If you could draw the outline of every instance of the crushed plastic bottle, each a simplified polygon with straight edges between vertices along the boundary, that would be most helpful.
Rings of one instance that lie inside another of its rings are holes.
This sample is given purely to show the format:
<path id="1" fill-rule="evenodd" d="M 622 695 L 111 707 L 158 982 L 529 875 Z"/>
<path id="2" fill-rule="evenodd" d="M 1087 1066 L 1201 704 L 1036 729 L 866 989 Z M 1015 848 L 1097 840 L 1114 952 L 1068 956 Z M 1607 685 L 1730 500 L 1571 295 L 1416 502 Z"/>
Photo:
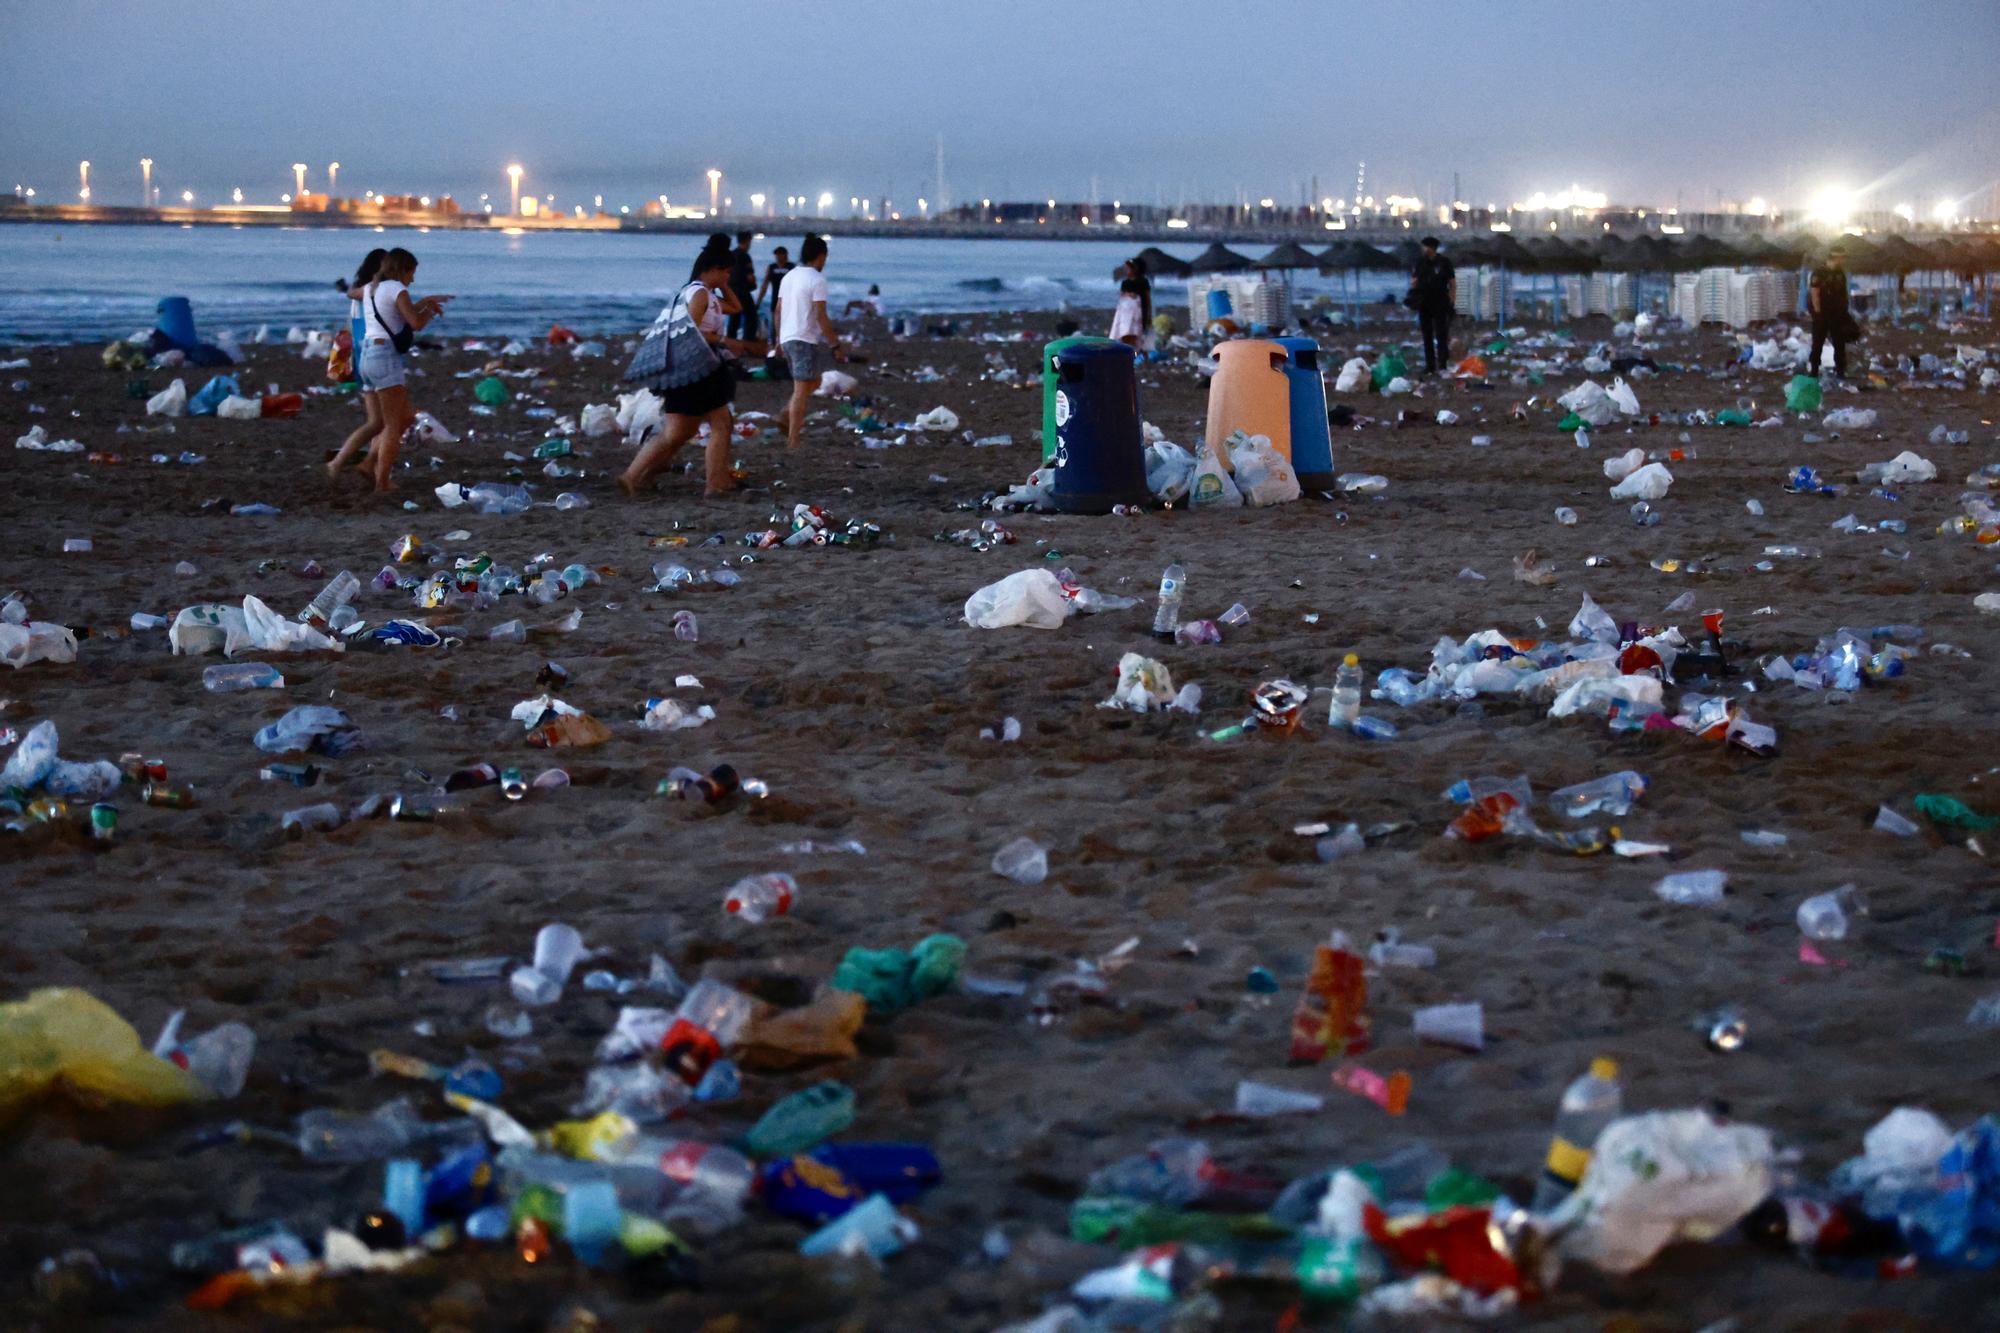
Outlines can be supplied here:
<path id="1" fill-rule="evenodd" d="M 726 892 L 723 904 L 724 911 L 752 924 L 788 914 L 795 900 L 797 885 L 793 876 L 779 871 L 747 877 L 739 881 Z"/>
<path id="2" fill-rule="evenodd" d="M 265 663 L 240 663 L 208 666 L 203 673 L 203 686 L 208 692 L 225 693 L 253 689 L 275 689 L 284 687 L 285 679 L 277 669 Z"/>
<path id="3" fill-rule="evenodd" d="M 1721 902 L 1728 877 L 1725 871 L 1718 870 L 1675 872 L 1664 877 L 1655 885 L 1654 892 L 1664 901 L 1678 905 L 1711 906 Z"/>
<path id="4" fill-rule="evenodd" d="M 1582 818 L 1598 813 L 1614 816 L 1622 816 L 1628 813 L 1632 805 L 1648 787 L 1648 781 L 1642 774 L 1627 770 L 1559 789 L 1549 797 L 1550 806 L 1569 818 Z"/>

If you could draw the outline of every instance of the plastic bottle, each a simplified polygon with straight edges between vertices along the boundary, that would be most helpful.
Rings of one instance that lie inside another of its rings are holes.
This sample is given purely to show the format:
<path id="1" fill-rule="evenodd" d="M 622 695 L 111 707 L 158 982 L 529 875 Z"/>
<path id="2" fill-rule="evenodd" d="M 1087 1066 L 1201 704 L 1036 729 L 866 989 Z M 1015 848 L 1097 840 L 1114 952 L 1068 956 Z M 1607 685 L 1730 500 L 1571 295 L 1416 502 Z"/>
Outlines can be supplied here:
<path id="1" fill-rule="evenodd" d="M 1359 716 L 1363 677 L 1357 655 L 1350 653 L 1345 655 L 1336 673 L 1328 719 L 1330 726 L 1351 729 Z"/>
<path id="2" fill-rule="evenodd" d="M 1179 613 L 1184 594 L 1185 571 L 1178 562 L 1169 565 L 1162 574 L 1158 604 L 1152 630 L 1154 637 L 1167 640 L 1172 640 L 1179 623 Z"/>
<path id="3" fill-rule="evenodd" d="M 1235 1092 L 1235 1113 L 1242 1116 L 1263 1117 L 1316 1112 L 1324 1109 L 1325 1099 L 1319 1095 L 1249 1080 L 1242 1080 L 1237 1084 Z"/>
<path id="4" fill-rule="evenodd" d="M 698 642 L 698 621 L 694 612 L 683 609 L 675 613 L 672 619 L 672 628 L 675 639 L 684 642 Z"/>
<path id="5" fill-rule="evenodd" d="M 797 884 L 791 875 L 779 871 L 744 878 L 731 887 L 726 893 L 723 905 L 725 912 L 753 924 L 787 914 L 795 899 Z"/>
<path id="6" fill-rule="evenodd" d="M 342 812 L 338 806 L 329 801 L 285 812 L 281 818 L 281 828 L 286 831 L 297 830 L 303 831 L 310 830 L 324 831 L 339 827 L 343 820 Z"/>
<path id="7" fill-rule="evenodd" d="M 1596 812 L 1618 817 L 1626 814 L 1635 800 L 1647 789 L 1648 781 L 1643 775 L 1633 771 L 1623 771 L 1559 789 L 1549 797 L 1550 804 L 1561 813 L 1571 818 L 1583 818 Z"/>
<path id="8" fill-rule="evenodd" d="M 1574 526 L 1578 521 L 1578 515 L 1573 508 L 1565 506 L 1556 508 L 1554 515 L 1558 523 L 1564 526 Z"/>
<path id="9" fill-rule="evenodd" d="M 209 692 L 225 693 L 251 689 L 282 688 L 285 684 L 284 677 L 278 670 L 266 663 L 241 663 L 209 666 L 203 671 L 203 686 Z"/>
<path id="10" fill-rule="evenodd" d="M 595 1156 L 612 1167 L 622 1196 L 641 1210 L 651 1213 L 668 1210 L 712 1216 L 719 1222 L 731 1221 L 749 1194 L 756 1175 L 755 1165 L 730 1147 L 693 1140 L 637 1135 L 607 1146 Z"/>
<path id="11" fill-rule="evenodd" d="M 1865 911 L 1856 895 L 1856 886 L 1850 883 L 1829 892 L 1814 895 L 1804 900 L 1797 909 L 1796 920 L 1802 935 L 1812 941 L 1836 941 L 1845 937 L 1849 923 L 1846 909 L 1851 908 L 1858 913 Z"/>
<path id="12" fill-rule="evenodd" d="M 735 1040 L 749 1019 L 752 1004 L 748 997 L 719 982 L 703 980 L 688 993 L 661 1042 L 668 1067 L 691 1087 L 698 1085 L 722 1053 Z"/>
<path id="13" fill-rule="evenodd" d="M 352 600 L 361 588 L 360 580 L 348 570 L 342 570 L 332 579 L 323 588 L 299 614 L 299 619 L 308 625 L 323 626 L 329 624 L 335 611 Z"/>
<path id="14" fill-rule="evenodd" d="M 1572 1082 L 1562 1095 L 1546 1164 L 1537 1187 L 1531 1211 L 1547 1213 L 1572 1192 L 1588 1167 L 1593 1146 L 1602 1130 L 1622 1113 L 1622 1094 L 1616 1061 L 1606 1057 L 1594 1058 L 1587 1072 Z"/>

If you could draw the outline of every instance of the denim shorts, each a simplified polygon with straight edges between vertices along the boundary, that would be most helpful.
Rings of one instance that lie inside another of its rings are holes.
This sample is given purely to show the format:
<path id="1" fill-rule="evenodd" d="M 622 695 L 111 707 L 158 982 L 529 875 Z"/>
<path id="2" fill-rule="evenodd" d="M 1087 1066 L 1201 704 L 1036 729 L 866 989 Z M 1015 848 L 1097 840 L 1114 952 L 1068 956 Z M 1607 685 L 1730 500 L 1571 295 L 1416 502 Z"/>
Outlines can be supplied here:
<path id="1" fill-rule="evenodd" d="M 405 370 L 403 358 L 392 345 L 368 342 L 361 347 L 358 368 L 364 391 L 373 392 L 405 385 Z"/>
<path id="2" fill-rule="evenodd" d="M 789 340 L 782 344 L 794 381 L 805 381 L 819 378 L 827 368 L 829 357 L 827 348 L 819 343 L 802 340 Z"/>

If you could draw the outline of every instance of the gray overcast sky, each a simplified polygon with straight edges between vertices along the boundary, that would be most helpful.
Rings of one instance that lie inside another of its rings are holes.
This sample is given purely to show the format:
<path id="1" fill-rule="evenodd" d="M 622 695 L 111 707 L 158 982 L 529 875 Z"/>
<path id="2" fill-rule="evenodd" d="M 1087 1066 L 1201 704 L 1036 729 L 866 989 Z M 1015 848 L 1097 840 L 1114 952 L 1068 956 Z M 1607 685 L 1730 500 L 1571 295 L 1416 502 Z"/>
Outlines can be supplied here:
<path id="1" fill-rule="evenodd" d="M 569 201 L 697 200 L 706 166 L 726 171 L 725 193 L 895 194 L 899 207 L 935 191 L 934 135 L 944 134 L 951 196 L 1087 198 L 1094 173 L 1100 199 L 1234 198 L 1238 189 L 1295 203 L 1315 173 L 1325 196 L 1351 194 L 1357 159 L 1367 160 L 1370 193 L 1414 192 L 1440 202 L 1457 170 L 1467 199 L 1502 202 L 1577 182 L 1624 200 L 1698 207 L 1716 196 L 1803 201 L 1828 181 L 1880 185 L 1879 204 L 1988 190 L 2000 173 L 2000 107 L 1992 77 L 2000 46 L 2000 0 L 1816 0 L 1809 4 L 1576 0 L 1416 4 L 1041 0 L 842 0 L 694 5 L 680 0 L 276 1 L 0 0 L 0 190 L 22 181 L 48 196 L 75 197 L 78 159 L 90 158 L 99 202 L 137 202 L 139 157 L 150 156 L 168 199 L 189 187 L 207 202 L 240 185 L 250 201 L 275 201 L 301 160 L 322 189 L 327 161 L 340 160 L 342 192 L 506 193 L 505 163 L 524 163 L 527 189 Z"/>

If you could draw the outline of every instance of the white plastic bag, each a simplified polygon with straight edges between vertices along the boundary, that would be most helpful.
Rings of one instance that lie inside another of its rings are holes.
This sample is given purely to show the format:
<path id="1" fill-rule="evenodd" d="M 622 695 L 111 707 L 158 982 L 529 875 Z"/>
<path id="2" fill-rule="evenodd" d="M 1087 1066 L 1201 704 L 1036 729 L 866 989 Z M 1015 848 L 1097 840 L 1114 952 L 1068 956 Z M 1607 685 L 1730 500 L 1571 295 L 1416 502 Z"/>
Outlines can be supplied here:
<path id="1" fill-rule="evenodd" d="M 169 417 L 180 417 L 185 415 L 188 395 L 184 380 L 177 378 L 168 387 L 150 398 L 146 408 L 147 415 L 161 415 Z"/>
<path id="2" fill-rule="evenodd" d="M 1337 393 L 1354 393 L 1364 391 L 1371 387 L 1369 363 L 1364 358 L 1356 357 L 1346 362 L 1340 370 L 1334 387 Z"/>
<path id="3" fill-rule="evenodd" d="M 1187 495 L 1195 466 L 1195 457 L 1186 450 L 1173 442 L 1160 439 L 1146 447 L 1145 464 L 1148 489 L 1160 502 L 1172 504 Z"/>
<path id="4" fill-rule="evenodd" d="M 1608 396 L 1619 412 L 1628 416 L 1638 416 L 1641 409 L 1635 394 L 1623 378 L 1619 377 L 1608 392 Z"/>
<path id="5" fill-rule="evenodd" d="M 843 398 L 850 396 L 859 385 L 856 377 L 836 369 L 829 369 L 822 373 L 821 382 L 814 395 L 818 397 Z"/>
<path id="6" fill-rule="evenodd" d="M 588 404 L 581 411 L 581 431 L 587 438 L 597 438 L 615 433 L 619 428 L 618 410 L 607 404 Z"/>
<path id="7" fill-rule="evenodd" d="M 642 388 L 633 393 L 618 395 L 617 424 L 625 432 L 626 444 L 636 445 L 642 442 L 646 435 L 661 428 L 663 424 L 663 402 L 651 389 Z"/>
<path id="8" fill-rule="evenodd" d="M 0 623 L 0 663 L 16 669 L 38 662 L 62 664 L 74 662 L 77 651 L 77 642 L 72 630 L 52 622 L 30 621 L 24 624 Z"/>
<path id="9" fill-rule="evenodd" d="M 1901 484 L 1933 481 L 1937 475 L 1936 465 L 1912 451 L 1905 450 L 1884 464 L 1881 479 L 1886 484 Z"/>
<path id="10" fill-rule="evenodd" d="M 1050 498 L 1054 477 L 1054 467 L 1043 467 L 1031 472 L 1025 482 L 1012 488 L 1005 494 L 994 499 L 991 506 L 996 511 L 1023 509 L 1045 510 L 1051 508 Z"/>
<path id="11" fill-rule="evenodd" d="M 1878 412 L 1873 409 L 1839 408 L 1825 414 L 1821 421 L 1827 428 L 1839 430 L 1860 430 L 1873 428 L 1878 423 Z"/>
<path id="12" fill-rule="evenodd" d="M 245 596 L 242 609 L 246 642 L 243 646 L 259 651 L 274 652 L 319 651 L 344 651 L 344 644 L 307 625 L 284 618 L 255 596 Z M 225 655 L 234 656 L 234 649 L 225 647 Z"/>
<path id="13" fill-rule="evenodd" d="M 1098 705 L 1102 708 L 1126 709 L 1139 712 L 1147 712 L 1165 708 L 1175 698 L 1175 688 L 1168 668 L 1158 661 L 1129 651 L 1120 658 L 1117 683 L 1112 696 Z"/>
<path id="14" fill-rule="evenodd" d="M 993 629 L 1016 626 L 1049 629 L 1060 627 L 1075 610 L 1064 594 L 1061 583 L 1050 570 L 1030 568 L 1010 575 L 996 583 L 980 588 L 965 602 L 964 619 L 975 628 Z"/>
<path id="15" fill-rule="evenodd" d="M 1400 375 L 1391 379 L 1382 389 L 1382 395 L 1391 397 L 1411 394 L 1414 390 L 1414 384 L 1407 378 Z"/>
<path id="16" fill-rule="evenodd" d="M 418 441 L 431 444 L 454 444 L 459 442 L 459 438 L 445 427 L 436 418 L 426 411 L 419 411 L 411 429 L 413 438 Z"/>
<path id="17" fill-rule="evenodd" d="M 1610 490 L 1611 498 L 1621 500 L 1658 500 L 1666 495 L 1674 480 L 1672 474 L 1663 464 L 1649 463 L 1632 472 Z"/>
<path id="18" fill-rule="evenodd" d="M 240 607 L 209 603 L 184 607 L 177 615 L 169 630 L 170 646 L 175 655 L 202 655 L 219 651 L 231 655 L 249 642 L 244 613 Z"/>
<path id="19" fill-rule="evenodd" d="M 1607 459 L 1602 466 L 1606 478 L 1614 483 L 1622 482 L 1646 463 L 1646 455 L 1642 449 L 1632 448 L 1622 455 Z"/>
<path id="20" fill-rule="evenodd" d="M 939 406 L 919 416 L 914 421 L 915 428 L 921 431 L 951 432 L 958 430 L 960 422 L 957 414 L 947 407 Z"/>
<path id="21" fill-rule="evenodd" d="M 306 338 L 301 351 L 301 358 L 307 360 L 324 360 L 331 356 L 334 346 L 333 335 L 324 331 L 312 331 Z"/>
<path id="22" fill-rule="evenodd" d="M 1592 380 L 1586 381 L 1559 397 L 1558 403 L 1578 416 L 1589 425 L 1602 426 L 1610 423 L 1617 415 L 1618 407 L 1607 392 Z"/>
<path id="23" fill-rule="evenodd" d="M 1647 1265 L 1663 1247 L 1677 1240 L 1708 1240 L 1728 1230 L 1770 1194 L 1773 1150 L 1769 1132 L 1759 1127 L 1717 1120 L 1706 1111 L 1690 1109 L 1643 1114 L 1614 1121 L 1599 1135 L 1583 1178 L 1571 1196 L 1550 1217 L 1550 1225 L 1560 1230 L 1559 1250 L 1565 1258 L 1581 1259 L 1606 1272 L 1624 1275 Z"/>
<path id="24" fill-rule="evenodd" d="M 1264 507 L 1297 500 L 1301 494 L 1301 487 L 1289 462 L 1279 453 L 1265 436 L 1244 436 L 1237 431 L 1226 442 L 1235 482 L 1246 503 L 1255 507 Z"/>
<path id="25" fill-rule="evenodd" d="M 221 418 L 236 420 L 248 420 L 262 418 L 262 404 L 260 399 L 250 398 L 237 395 L 230 395 L 222 400 L 217 406 L 216 415 Z"/>
<path id="26" fill-rule="evenodd" d="M 1197 446 L 1194 466 L 1190 481 L 1189 508 L 1225 508 L 1240 507 L 1244 504 L 1243 496 L 1231 476 L 1222 467 L 1205 441 Z"/>

